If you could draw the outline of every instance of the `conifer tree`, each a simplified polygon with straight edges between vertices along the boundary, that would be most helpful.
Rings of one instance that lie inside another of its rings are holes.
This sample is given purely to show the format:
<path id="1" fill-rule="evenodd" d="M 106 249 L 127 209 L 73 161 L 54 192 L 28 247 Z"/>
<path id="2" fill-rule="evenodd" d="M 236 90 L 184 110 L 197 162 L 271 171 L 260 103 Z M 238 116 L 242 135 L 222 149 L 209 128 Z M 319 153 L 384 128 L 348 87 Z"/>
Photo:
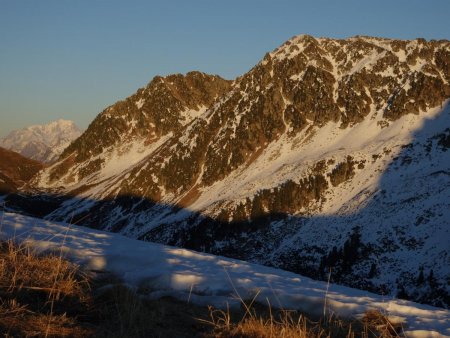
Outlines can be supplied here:
<path id="1" fill-rule="evenodd" d="M 367 277 L 371 278 L 375 277 L 375 276 L 377 272 L 376 266 L 375 263 L 372 263 L 371 266 L 369 273 L 369 276 Z"/>
<path id="2" fill-rule="evenodd" d="M 430 271 L 427 279 L 429 284 L 431 287 L 435 287 L 436 285 L 436 281 L 434 275 L 433 269 L 430 270 Z"/>
<path id="3" fill-rule="evenodd" d="M 416 283 L 417 281 L 417 285 L 423 285 L 424 281 L 424 278 L 423 267 L 420 267 L 419 269 L 419 273 Z"/>

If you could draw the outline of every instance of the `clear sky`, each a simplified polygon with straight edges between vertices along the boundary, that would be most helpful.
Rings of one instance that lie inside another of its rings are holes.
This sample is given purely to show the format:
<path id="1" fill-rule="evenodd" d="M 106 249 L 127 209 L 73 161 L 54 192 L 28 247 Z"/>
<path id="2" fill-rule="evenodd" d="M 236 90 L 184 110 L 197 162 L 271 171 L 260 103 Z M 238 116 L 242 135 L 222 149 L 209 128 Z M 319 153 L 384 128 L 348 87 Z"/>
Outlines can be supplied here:
<path id="1" fill-rule="evenodd" d="M 72 119 L 83 129 L 107 106 L 130 95 L 150 81 L 153 76 L 198 70 L 219 75 L 231 79 L 247 71 L 266 54 L 294 35 L 303 34 L 341 38 L 357 35 L 370 35 L 406 39 L 421 37 L 428 39 L 450 39 L 450 0 L 319 0 L 303 1 L 229 0 L 225 1 L 205 0 L 153 1 L 117 0 L 0 0 L 0 138 L 11 130 L 38 123 L 46 123 L 59 118 Z"/>

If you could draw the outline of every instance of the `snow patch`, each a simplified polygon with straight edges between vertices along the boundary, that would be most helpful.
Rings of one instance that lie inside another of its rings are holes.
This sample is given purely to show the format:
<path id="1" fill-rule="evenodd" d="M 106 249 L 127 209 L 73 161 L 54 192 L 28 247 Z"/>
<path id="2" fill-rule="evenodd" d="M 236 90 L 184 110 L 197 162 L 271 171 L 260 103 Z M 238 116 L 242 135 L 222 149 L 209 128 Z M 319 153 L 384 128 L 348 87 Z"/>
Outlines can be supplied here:
<path id="1" fill-rule="evenodd" d="M 135 102 L 136 107 L 139 109 L 141 109 L 143 106 L 145 102 L 145 100 L 146 99 L 143 98 L 139 99 L 139 100 Z"/>
<path id="2" fill-rule="evenodd" d="M 376 309 L 381 311 L 391 317 L 402 318 L 405 325 L 404 330 L 406 335 L 415 337 L 450 336 L 450 311 L 403 300 L 389 299 L 371 293 L 314 280 L 290 272 L 226 258 L 158 244 L 133 240 L 120 235 L 61 223 L 50 222 L 14 214 L 2 212 L 3 225 L 0 234 L 3 239 L 13 238 L 17 241 L 25 242 L 39 250 L 62 250 L 70 258 L 86 268 L 114 273 L 126 283 L 136 288 L 152 290 L 143 296 L 156 297 L 168 295 L 184 300 L 189 298 L 197 304 L 210 305 L 225 308 L 228 304 L 239 307 L 239 303 L 234 296 L 236 288 L 242 298 L 252 297 L 259 291 L 258 299 L 264 302 L 267 298 L 272 304 L 278 304 L 285 309 L 296 309 L 315 315 L 321 315 L 324 310 L 342 317 L 361 317 L 366 311 Z"/>

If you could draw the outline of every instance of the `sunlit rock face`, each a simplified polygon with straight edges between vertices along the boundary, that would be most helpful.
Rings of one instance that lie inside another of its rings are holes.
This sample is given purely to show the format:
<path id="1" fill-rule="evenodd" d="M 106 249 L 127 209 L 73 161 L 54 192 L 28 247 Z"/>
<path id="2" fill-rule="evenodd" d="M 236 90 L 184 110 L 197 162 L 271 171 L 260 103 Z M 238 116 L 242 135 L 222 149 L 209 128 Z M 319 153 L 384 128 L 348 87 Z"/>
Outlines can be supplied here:
<path id="1" fill-rule="evenodd" d="M 302 35 L 294 37 L 263 58 L 255 67 L 232 82 L 199 72 L 155 78 L 132 96 L 105 109 L 81 136 L 64 151 L 58 162 L 43 171 L 34 179 L 33 187 L 43 194 L 50 192 L 72 196 L 48 215 L 49 219 L 70 221 L 116 232 L 132 237 L 186 247 L 273 265 L 322 279 L 332 269 L 332 278 L 337 282 L 385 293 L 397 294 L 442 306 L 448 304 L 447 289 L 449 247 L 445 242 L 449 229 L 450 164 L 448 154 L 450 126 L 448 100 L 450 93 L 450 45 L 449 41 L 400 40 L 360 37 L 339 40 Z M 427 274 L 433 269 L 433 286 L 415 283 L 420 267 Z"/>

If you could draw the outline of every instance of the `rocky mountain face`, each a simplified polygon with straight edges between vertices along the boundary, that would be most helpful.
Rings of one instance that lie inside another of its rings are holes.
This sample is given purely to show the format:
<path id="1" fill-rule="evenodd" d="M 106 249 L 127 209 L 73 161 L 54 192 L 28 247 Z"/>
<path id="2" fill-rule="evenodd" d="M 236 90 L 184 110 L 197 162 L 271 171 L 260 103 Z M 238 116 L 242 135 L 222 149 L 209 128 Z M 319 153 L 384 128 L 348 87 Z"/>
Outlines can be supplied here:
<path id="1" fill-rule="evenodd" d="M 19 154 L 0 147 L 0 195 L 16 192 L 19 188 L 25 184 L 40 170 L 45 166 L 41 163 L 24 157 Z"/>
<path id="2" fill-rule="evenodd" d="M 44 125 L 35 125 L 22 129 L 13 131 L 4 138 L 0 138 L 0 146 L 7 149 L 17 152 L 26 157 L 32 159 L 46 163 L 54 163 L 66 147 L 83 132 L 71 121 L 61 119 Z"/>
<path id="3" fill-rule="evenodd" d="M 131 97 L 108 108 L 99 115 L 82 135 L 64 151 L 58 162 L 41 172 L 34 180 L 35 194 L 70 195 L 46 218 L 69 221 L 117 232 L 136 238 L 196 249 L 280 267 L 317 278 L 331 277 L 336 282 L 443 306 L 450 305 L 448 282 L 450 252 L 447 241 L 450 229 L 450 158 L 447 152 L 450 140 L 450 41 L 408 41 L 361 37 L 338 40 L 303 35 L 294 37 L 266 56 L 251 70 L 232 82 L 197 72 L 156 78 Z"/>

